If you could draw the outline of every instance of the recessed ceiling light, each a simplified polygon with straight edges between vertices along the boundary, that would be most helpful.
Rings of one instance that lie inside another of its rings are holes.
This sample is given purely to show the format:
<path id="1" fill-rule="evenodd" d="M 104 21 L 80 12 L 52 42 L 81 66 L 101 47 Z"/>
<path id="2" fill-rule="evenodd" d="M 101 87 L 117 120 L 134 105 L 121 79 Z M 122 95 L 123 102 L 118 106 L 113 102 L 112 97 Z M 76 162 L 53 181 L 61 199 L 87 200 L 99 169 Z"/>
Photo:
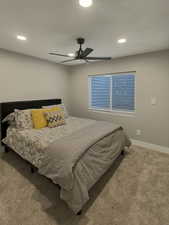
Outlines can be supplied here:
<path id="1" fill-rule="evenodd" d="M 17 39 L 19 40 L 26 41 L 27 39 L 27 37 L 21 35 L 17 35 Z"/>
<path id="2" fill-rule="evenodd" d="M 93 4 L 93 0 L 79 0 L 79 4 L 83 7 L 89 7 Z"/>
<path id="3" fill-rule="evenodd" d="M 68 56 L 73 57 L 76 55 L 73 53 L 69 53 Z"/>
<path id="4" fill-rule="evenodd" d="M 117 42 L 121 44 L 124 43 L 126 43 L 128 41 L 124 38 L 122 38 L 117 41 Z"/>

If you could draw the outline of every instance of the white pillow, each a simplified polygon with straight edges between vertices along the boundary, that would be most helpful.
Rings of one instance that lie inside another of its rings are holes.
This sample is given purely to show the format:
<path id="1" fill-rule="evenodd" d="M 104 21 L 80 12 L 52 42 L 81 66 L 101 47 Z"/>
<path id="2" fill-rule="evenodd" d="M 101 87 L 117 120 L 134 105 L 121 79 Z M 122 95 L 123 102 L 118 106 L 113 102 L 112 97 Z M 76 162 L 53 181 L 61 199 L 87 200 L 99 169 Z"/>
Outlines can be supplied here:
<path id="1" fill-rule="evenodd" d="M 67 118 L 69 117 L 69 115 L 65 105 L 64 104 L 61 104 L 57 105 L 52 105 L 46 106 L 42 106 L 42 108 L 46 108 L 59 107 L 64 111 L 64 117 Z"/>
<path id="2" fill-rule="evenodd" d="M 21 110 L 15 109 L 14 112 L 13 112 L 9 114 L 4 118 L 2 122 L 5 123 L 3 122 L 8 122 L 10 126 L 12 126 L 19 129 L 32 129 L 33 127 L 31 112 L 32 111 L 28 109 L 24 110 Z"/>

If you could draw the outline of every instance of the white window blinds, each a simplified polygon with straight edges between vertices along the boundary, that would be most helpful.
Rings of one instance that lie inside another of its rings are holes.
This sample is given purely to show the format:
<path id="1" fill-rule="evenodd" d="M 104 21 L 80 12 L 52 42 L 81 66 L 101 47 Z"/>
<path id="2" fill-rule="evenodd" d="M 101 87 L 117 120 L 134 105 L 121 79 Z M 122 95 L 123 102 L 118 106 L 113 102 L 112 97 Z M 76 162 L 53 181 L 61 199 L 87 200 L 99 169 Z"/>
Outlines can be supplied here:
<path id="1" fill-rule="evenodd" d="M 135 109 L 135 75 L 126 73 L 124 74 L 100 75 L 98 76 L 89 76 L 89 88 L 90 98 L 89 100 L 90 104 L 90 108 L 95 109 L 99 109 L 109 111 L 115 110 L 122 111 L 134 111 Z"/>

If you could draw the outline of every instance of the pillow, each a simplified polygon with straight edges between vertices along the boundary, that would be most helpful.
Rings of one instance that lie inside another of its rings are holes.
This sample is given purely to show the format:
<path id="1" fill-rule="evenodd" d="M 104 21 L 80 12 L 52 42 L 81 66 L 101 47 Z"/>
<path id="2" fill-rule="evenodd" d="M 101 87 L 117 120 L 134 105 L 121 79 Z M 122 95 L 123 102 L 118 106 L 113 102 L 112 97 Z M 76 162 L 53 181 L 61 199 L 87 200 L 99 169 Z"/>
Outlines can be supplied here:
<path id="1" fill-rule="evenodd" d="M 11 113 L 4 118 L 2 122 L 5 123 L 3 122 L 8 122 L 10 126 L 12 126 L 18 129 L 32 129 L 33 127 L 32 119 L 31 114 L 31 110 L 21 110 L 15 109 L 14 112 Z"/>
<path id="2" fill-rule="evenodd" d="M 32 117 L 33 125 L 35 129 L 39 129 L 43 128 L 47 126 L 47 121 L 44 114 L 46 112 L 58 111 L 62 109 L 58 107 L 52 107 L 54 108 L 44 109 L 36 109 L 32 110 Z"/>
<path id="3" fill-rule="evenodd" d="M 64 117 L 67 118 L 69 117 L 69 115 L 65 105 L 64 104 L 61 104 L 57 105 L 52 105 L 46 106 L 42 106 L 42 108 L 51 108 L 55 106 L 56 107 L 60 107 L 64 112 Z"/>
<path id="4" fill-rule="evenodd" d="M 15 109 L 14 112 L 11 113 L 4 118 L 2 122 L 5 123 L 3 122 L 8 122 L 9 125 L 14 127 L 18 129 L 32 129 L 33 127 L 32 119 L 31 114 L 31 110 L 27 109 L 29 110 L 21 110 Z"/>
<path id="5" fill-rule="evenodd" d="M 12 126 L 16 127 L 15 114 L 15 112 L 13 112 L 9 114 L 2 120 L 2 123 L 8 122 L 9 125 Z"/>
<path id="6" fill-rule="evenodd" d="M 15 118 L 16 128 L 21 129 L 31 129 L 33 128 L 33 124 L 32 119 L 31 111 L 30 109 L 24 110 L 19 110 L 15 109 Z"/>
<path id="7" fill-rule="evenodd" d="M 65 124 L 64 113 L 64 112 L 60 110 L 61 111 L 46 112 L 44 113 L 48 123 L 48 127 L 53 128 L 53 127 L 57 127 Z"/>

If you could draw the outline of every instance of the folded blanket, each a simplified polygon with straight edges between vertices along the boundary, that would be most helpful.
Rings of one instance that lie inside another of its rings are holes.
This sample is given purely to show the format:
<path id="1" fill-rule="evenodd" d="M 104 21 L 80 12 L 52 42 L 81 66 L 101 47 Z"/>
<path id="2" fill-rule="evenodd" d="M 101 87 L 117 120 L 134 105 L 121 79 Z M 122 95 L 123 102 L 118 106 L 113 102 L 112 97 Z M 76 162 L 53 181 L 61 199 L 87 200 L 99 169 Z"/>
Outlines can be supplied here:
<path id="1" fill-rule="evenodd" d="M 71 190 L 73 187 L 73 183 L 74 179 L 73 174 L 73 169 L 80 158 L 85 154 L 87 150 L 100 140 L 106 136 L 114 132 L 119 129 L 123 129 L 119 126 L 111 123 L 100 121 L 96 121 L 95 123 L 89 126 L 71 134 L 54 142 L 49 146 L 45 150 L 45 156 L 43 160 L 42 166 L 39 168 L 39 172 L 46 177 L 51 178 L 53 182 L 59 185 L 66 190 Z"/>

